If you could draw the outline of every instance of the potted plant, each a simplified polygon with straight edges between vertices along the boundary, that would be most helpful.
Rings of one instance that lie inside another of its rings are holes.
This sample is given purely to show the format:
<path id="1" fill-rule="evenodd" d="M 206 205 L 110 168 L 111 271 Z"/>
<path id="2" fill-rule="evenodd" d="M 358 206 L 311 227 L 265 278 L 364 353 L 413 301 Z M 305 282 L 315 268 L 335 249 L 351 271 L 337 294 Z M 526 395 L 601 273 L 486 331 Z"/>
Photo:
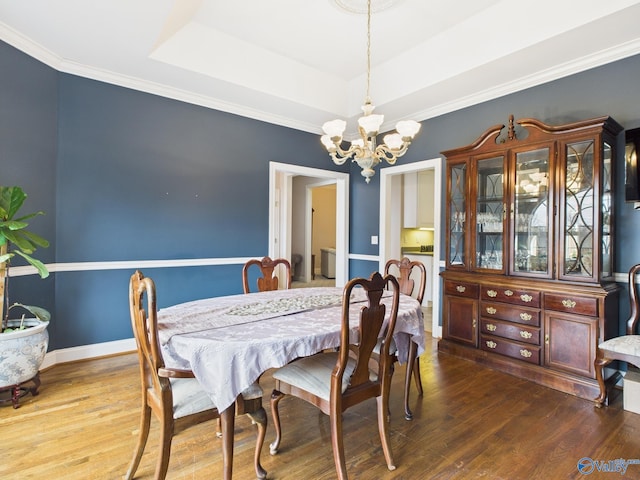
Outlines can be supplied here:
<path id="1" fill-rule="evenodd" d="M 41 211 L 24 215 L 19 212 L 27 196 L 20 187 L 8 187 L 0 186 L 0 317 L 1 321 L 0 332 L 0 392 L 10 392 L 10 399 L 0 400 L 4 402 L 10 400 L 16 409 L 19 398 L 30 391 L 35 396 L 40 383 L 38 372 L 44 358 L 48 345 L 48 334 L 47 329 L 51 314 L 42 308 L 18 303 L 10 304 L 8 299 L 9 287 L 9 270 L 11 259 L 18 255 L 35 268 L 42 279 L 49 275 L 46 265 L 31 256 L 38 247 L 48 247 L 48 241 L 27 229 L 29 219 L 45 213 Z M 15 308 L 28 312 L 33 318 L 26 318 L 26 313 L 19 319 L 9 320 L 9 312 Z M 34 385 L 28 388 L 23 385 L 32 381 Z"/>

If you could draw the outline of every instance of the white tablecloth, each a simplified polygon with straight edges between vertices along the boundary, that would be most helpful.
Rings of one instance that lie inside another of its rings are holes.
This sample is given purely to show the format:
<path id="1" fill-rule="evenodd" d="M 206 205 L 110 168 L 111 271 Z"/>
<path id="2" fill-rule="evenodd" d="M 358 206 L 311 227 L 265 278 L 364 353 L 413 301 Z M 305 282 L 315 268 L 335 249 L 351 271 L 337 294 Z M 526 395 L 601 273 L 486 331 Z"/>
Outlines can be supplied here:
<path id="1" fill-rule="evenodd" d="M 337 347 L 340 342 L 342 288 L 330 287 L 282 290 L 212 298 L 194 301 L 163 309 L 158 312 L 158 325 L 166 366 L 191 369 L 216 406 L 222 411 L 233 404 L 237 395 L 256 381 L 265 370 L 283 366 L 299 357 L 312 355 L 324 349 Z M 409 296 L 401 295 L 394 339 L 397 343 L 400 363 L 406 362 L 410 340 L 418 345 L 418 355 L 424 351 L 425 338 L 422 311 L 417 301 Z M 357 341 L 357 322 L 352 327 L 352 341 Z M 385 296 L 382 301 L 388 305 L 387 314 L 390 310 L 391 298 Z M 352 303 L 352 309 L 359 310 L 364 303 Z M 357 321 L 357 314 L 351 317 Z"/>

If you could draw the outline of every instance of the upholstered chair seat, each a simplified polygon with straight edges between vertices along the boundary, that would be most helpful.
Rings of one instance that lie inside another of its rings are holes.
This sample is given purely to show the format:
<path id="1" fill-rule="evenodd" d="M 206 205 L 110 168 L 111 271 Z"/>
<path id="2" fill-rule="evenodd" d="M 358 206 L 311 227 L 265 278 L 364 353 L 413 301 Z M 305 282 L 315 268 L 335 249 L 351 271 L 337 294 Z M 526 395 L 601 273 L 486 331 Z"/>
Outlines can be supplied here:
<path id="1" fill-rule="evenodd" d="M 338 352 L 328 352 L 319 354 L 309 357 L 302 358 L 279 369 L 274 372 L 273 378 L 299 388 L 325 400 L 329 401 L 330 396 L 331 374 L 336 365 L 338 358 Z M 342 381 L 342 392 L 346 391 L 352 374 L 356 365 L 355 359 L 349 359 L 345 371 Z"/>
<path id="2" fill-rule="evenodd" d="M 640 335 L 627 335 L 610 339 L 600 344 L 599 349 L 618 354 L 628 355 L 640 358 Z"/>
<path id="3" fill-rule="evenodd" d="M 177 419 L 216 408 L 210 397 L 205 393 L 200 384 L 195 378 L 171 378 L 170 380 L 173 397 L 173 418 Z M 242 397 L 245 401 L 263 397 L 263 391 L 258 383 L 255 383 L 241 393 Z M 152 396 L 152 388 L 148 393 Z"/>

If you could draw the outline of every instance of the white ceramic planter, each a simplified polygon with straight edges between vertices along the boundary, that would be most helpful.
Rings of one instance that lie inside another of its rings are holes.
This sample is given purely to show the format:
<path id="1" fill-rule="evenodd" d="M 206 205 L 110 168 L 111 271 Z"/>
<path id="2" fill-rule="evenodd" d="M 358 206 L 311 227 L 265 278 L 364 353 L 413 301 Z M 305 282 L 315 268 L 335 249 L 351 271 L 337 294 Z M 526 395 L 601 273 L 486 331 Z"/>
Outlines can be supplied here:
<path id="1" fill-rule="evenodd" d="M 36 376 L 43 361 L 47 350 L 49 337 L 47 329 L 49 322 L 43 322 L 34 318 L 25 320 L 25 324 L 31 328 L 13 332 L 0 334 L 0 388 L 13 386 L 32 379 Z M 9 327 L 19 326 L 20 320 L 9 320 Z"/>

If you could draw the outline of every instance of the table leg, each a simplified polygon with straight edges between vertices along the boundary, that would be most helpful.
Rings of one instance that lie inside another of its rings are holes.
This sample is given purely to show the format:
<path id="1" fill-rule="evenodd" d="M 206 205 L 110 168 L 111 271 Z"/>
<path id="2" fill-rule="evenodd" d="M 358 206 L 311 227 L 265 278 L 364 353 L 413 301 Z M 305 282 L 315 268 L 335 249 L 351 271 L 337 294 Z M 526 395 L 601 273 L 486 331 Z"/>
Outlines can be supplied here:
<path id="1" fill-rule="evenodd" d="M 223 450 L 223 476 L 224 480 L 232 480 L 234 438 L 235 422 L 235 404 L 232 405 L 220 413 Z"/>

